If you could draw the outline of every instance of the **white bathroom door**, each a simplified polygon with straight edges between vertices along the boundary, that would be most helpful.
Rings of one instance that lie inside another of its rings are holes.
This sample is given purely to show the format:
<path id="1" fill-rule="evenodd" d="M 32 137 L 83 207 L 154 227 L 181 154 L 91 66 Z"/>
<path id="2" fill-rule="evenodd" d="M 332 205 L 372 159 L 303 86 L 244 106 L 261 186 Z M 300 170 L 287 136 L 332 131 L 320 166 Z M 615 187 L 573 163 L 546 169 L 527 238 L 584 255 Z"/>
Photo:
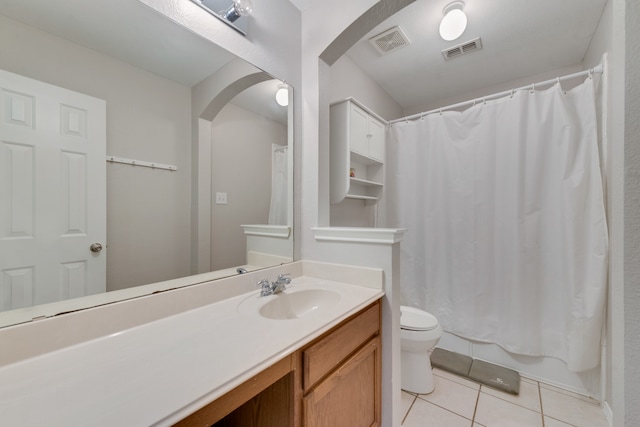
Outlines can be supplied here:
<path id="1" fill-rule="evenodd" d="M 8 310 L 104 292 L 106 286 L 106 101 L 0 70 L 0 311 Z M 102 251 L 98 246 L 90 247 L 95 243 L 102 245 Z"/>

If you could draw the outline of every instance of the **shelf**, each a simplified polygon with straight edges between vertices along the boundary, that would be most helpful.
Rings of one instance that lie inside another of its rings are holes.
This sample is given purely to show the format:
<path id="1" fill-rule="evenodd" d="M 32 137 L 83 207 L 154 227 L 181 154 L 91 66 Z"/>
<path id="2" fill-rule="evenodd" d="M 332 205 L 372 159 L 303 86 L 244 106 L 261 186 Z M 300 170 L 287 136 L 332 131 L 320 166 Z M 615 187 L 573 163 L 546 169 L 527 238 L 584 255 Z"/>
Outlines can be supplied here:
<path id="1" fill-rule="evenodd" d="M 378 200 L 378 198 L 373 196 L 369 196 L 353 194 L 348 194 L 344 197 L 348 199 L 366 200 L 375 201 L 373 200 Z"/>
<path id="2" fill-rule="evenodd" d="M 315 227 L 311 229 L 317 241 L 330 241 L 349 242 L 372 243 L 393 244 L 398 243 L 403 240 L 406 229 L 376 228 L 342 227 Z"/>
<path id="3" fill-rule="evenodd" d="M 373 187 L 383 187 L 383 184 L 378 182 L 352 177 L 350 177 L 350 183 L 353 184 L 368 186 Z"/>
<path id="4" fill-rule="evenodd" d="M 355 151 L 350 150 L 350 154 L 351 156 L 351 160 L 360 163 L 364 165 L 381 165 L 384 163 L 379 160 L 366 156 L 363 155 Z"/>
<path id="5" fill-rule="evenodd" d="M 290 227 L 285 225 L 277 225 L 255 224 L 249 225 L 241 225 L 244 231 L 244 235 L 248 235 L 261 236 L 283 238 L 288 238 L 290 234 Z"/>

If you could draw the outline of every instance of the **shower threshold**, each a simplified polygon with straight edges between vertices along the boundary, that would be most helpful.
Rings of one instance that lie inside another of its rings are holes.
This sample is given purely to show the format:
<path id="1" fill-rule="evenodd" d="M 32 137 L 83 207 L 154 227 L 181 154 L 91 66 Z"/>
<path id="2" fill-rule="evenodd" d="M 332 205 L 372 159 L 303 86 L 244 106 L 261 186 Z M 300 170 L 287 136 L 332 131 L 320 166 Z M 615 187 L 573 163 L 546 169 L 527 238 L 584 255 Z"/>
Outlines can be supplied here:
<path id="1" fill-rule="evenodd" d="M 435 348 L 431 355 L 431 362 L 432 366 L 451 373 L 507 393 L 515 395 L 519 395 L 520 376 L 517 371 L 481 360 L 440 348 Z"/>

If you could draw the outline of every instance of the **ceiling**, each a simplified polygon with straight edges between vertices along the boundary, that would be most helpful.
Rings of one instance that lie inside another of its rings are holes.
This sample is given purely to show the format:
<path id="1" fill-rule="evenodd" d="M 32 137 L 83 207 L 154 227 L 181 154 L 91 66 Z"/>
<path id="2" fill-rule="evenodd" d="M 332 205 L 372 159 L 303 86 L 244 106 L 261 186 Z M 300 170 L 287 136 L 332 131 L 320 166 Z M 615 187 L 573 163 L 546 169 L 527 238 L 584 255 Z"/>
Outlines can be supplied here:
<path id="1" fill-rule="evenodd" d="M 39 1 L 34 8 L 34 2 L 21 0 L 0 0 L 0 13 L 21 22 L 62 38 L 117 58 L 141 68 L 190 87 L 203 80 L 236 56 L 176 24 L 172 25 L 170 21 L 141 2 L 128 0 L 69 0 Z"/>
<path id="2" fill-rule="evenodd" d="M 346 53 L 350 58 L 400 104 L 405 112 L 419 112 L 424 105 L 524 77 L 555 70 L 581 63 L 595 31 L 607 0 L 465 0 L 465 12 L 468 18 L 468 27 L 460 38 L 452 42 L 446 42 L 439 37 L 438 28 L 443 8 L 452 0 L 417 0 L 376 27 Z M 410 45 L 381 56 L 367 40 L 396 25 L 400 26 L 410 41 Z M 480 36 L 483 49 L 446 61 L 440 51 Z M 313 3 L 322 0 L 289 0 L 301 10 L 309 9 Z"/>
<path id="3" fill-rule="evenodd" d="M 32 2 L 21 0 L 0 0 L 0 13 L 11 18 L 54 35 L 116 58 L 142 69 L 189 87 L 200 82 L 235 58 L 233 54 L 177 24 L 137 0 L 62 0 L 38 2 L 38 8 Z M 287 109 L 276 105 L 274 95 L 280 81 L 273 80 L 252 86 L 231 101 L 242 107 L 284 124 L 287 122 Z"/>
<path id="4" fill-rule="evenodd" d="M 349 57 L 395 99 L 405 112 L 418 112 L 423 105 L 516 79 L 579 64 L 582 60 L 594 33 L 607 0 L 466 0 L 465 10 L 469 23 L 463 35 L 454 42 L 444 42 L 437 32 L 443 9 L 451 0 L 417 0 L 376 27 L 346 53 Z M 234 58 L 232 54 L 178 25 L 167 25 L 168 20 L 138 1 L 124 0 L 62 0 L 38 2 L 38 8 L 34 8 L 32 2 L 21 0 L 0 0 L 0 13 L 64 38 L 124 60 L 137 66 L 190 87 L 199 82 Z M 368 39 L 398 24 L 410 41 L 410 45 L 382 56 L 373 48 Z M 440 51 L 479 36 L 484 48 L 449 61 L 444 60 Z M 317 5 L 321 0 L 289 0 L 303 12 Z"/>

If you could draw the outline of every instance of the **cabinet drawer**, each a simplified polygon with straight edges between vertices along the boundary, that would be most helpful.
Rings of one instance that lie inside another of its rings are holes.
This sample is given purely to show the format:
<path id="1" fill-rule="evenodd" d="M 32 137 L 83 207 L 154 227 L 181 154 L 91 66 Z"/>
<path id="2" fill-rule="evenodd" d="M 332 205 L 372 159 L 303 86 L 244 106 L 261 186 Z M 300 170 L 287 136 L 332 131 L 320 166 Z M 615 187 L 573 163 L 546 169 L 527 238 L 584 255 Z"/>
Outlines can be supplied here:
<path id="1" fill-rule="evenodd" d="M 337 366 L 341 362 L 372 337 L 380 333 L 380 304 L 379 300 L 359 315 L 351 319 L 303 350 L 303 387 L 305 392 Z"/>

